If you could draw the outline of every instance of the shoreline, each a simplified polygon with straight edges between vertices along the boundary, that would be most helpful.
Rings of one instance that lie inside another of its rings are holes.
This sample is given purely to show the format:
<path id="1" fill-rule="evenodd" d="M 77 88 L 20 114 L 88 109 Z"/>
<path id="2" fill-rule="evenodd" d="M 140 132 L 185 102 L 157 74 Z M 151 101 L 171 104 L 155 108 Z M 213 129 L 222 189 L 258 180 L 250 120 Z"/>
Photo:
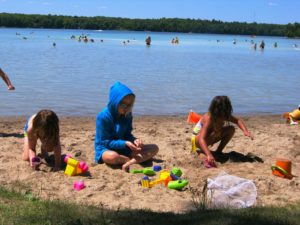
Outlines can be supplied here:
<path id="1" fill-rule="evenodd" d="M 284 113 L 269 113 L 259 112 L 257 113 L 233 113 L 233 115 L 239 117 L 243 118 L 254 117 L 278 117 L 282 118 L 282 114 Z M 173 114 L 135 114 L 133 111 L 133 118 L 148 117 L 154 117 L 158 118 L 169 117 L 180 117 L 178 118 L 186 117 L 187 119 L 189 112 L 185 113 Z M 94 115 L 95 116 L 87 115 L 59 115 L 58 113 L 59 118 L 96 118 L 96 117 L 99 112 Z M 17 119 L 24 118 L 28 118 L 29 115 L 0 115 L 0 119 L 6 118 L 10 119 L 14 118 Z M 206 112 L 195 112 L 199 114 L 203 114 Z"/>
<path id="2" fill-rule="evenodd" d="M 280 115 L 252 116 L 242 116 L 249 130 L 254 136 L 254 140 L 247 139 L 237 127 L 235 135 L 222 152 L 230 157 L 226 162 L 217 162 L 218 168 L 206 169 L 196 154 L 191 153 L 191 146 L 190 139 L 193 126 L 187 123 L 187 116 L 134 116 L 133 125 L 133 134 L 142 139 L 144 143 L 154 143 L 158 145 L 160 150 L 151 165 L 159 165 L 166 169 L 178 166 L 183 172 L 183 177 L 189 181 L 189 186 L 183 191 L 175 191 L 159 185 L 150 189 L 141 187 L 139 183 L 144 174 L 135 174 L 125 173 L 121 169 L 108 167 L 106 164 L 94 164 L 94 149 L 95 117 L 86 117 L 60 116 L 60 135 L 63 154 L 74 154 L 80 151 L 81 155 L 77 159 L 87 162 L 89 168 L 90 176 L 76 176 L 68 177 L 63 170 L 53 173 L 48 165 L 42 165 L 40 171 L 32 171 L 27 162 L 20 160 L 23 149 L 23 130 L 27 117 L 12 116 L 8 117 L 0 116 L 0 135 L 1 147 L 0 145 L 0 186 L 11 188 L 19 187 L 22 192 L 30 191 L 33 195 L 42 199 L 58 199 L 63 200 L 68 199 L 74 202 L 95 205 L 103 204 L 104 207 L 115 209 L 119 208 L 131 208 L 135 209 L 148 208 L 154 211 L 173 212 L 183 213 L 193 208 L 192 189 L 201 191 L 207 178 L 213 178 L 223 171 L 231 175 L 253 180 L 257 188 L 257 206 L 284 205 L 288 203 L 300 201 L 300 126 L 292 126 L 285 124 L 285 120 Z M 297 176 L 290 180 L 277 177 L 271 174 L 270 166 L 275 164 L 276 158 L 289 158 L 292 162 L 292 173 Z M 79 180 L 85 181 L 86 188 L 78 192 L 73 190 L 73 183 Z M 261 158 L 263 162 L 246 160 L 249 153 Z M 130 169 L 140 169 L 148 165 L 135 164 Z M 38 145 L 37 152 L 41 151 Z M 212 150 L 217 147 L 213 145 Z"/>

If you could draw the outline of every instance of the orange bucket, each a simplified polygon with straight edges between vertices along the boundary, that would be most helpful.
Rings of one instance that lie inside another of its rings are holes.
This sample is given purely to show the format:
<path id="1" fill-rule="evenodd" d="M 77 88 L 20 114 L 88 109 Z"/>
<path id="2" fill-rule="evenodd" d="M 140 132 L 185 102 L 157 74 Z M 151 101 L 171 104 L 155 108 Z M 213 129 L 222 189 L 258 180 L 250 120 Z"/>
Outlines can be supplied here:
<path id="1" fill-rule="evenodd" d="M 202 117 L 203 116 L 192 111 L 190 111 L 188 117 L 187 122 L 192 124 L 196 124 Z"/>
<path id="2" fill-rule="evenodd" d="M 276 165 L 271 167 L 273 176 L 274 175 L 277 176 L 284 178 L 291 179 L 293 178 L 293 176 L 291 172 L 291 161 L 287 159 L 277 159 L 276 161 Z"/>

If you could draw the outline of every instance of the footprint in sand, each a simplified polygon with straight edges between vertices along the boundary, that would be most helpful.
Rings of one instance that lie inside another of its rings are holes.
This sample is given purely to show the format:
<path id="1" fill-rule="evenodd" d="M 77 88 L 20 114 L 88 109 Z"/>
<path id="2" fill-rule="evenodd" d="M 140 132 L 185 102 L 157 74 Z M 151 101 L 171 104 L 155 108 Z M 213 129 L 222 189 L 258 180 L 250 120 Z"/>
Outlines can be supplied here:
<path id="1" fill-rule="evenodd" d="M 75 157 L 79 157 L 82 153 L 82 151 L 80 150 L 76 150 L 78 151 L 75 151 L 74 155 Z"/>

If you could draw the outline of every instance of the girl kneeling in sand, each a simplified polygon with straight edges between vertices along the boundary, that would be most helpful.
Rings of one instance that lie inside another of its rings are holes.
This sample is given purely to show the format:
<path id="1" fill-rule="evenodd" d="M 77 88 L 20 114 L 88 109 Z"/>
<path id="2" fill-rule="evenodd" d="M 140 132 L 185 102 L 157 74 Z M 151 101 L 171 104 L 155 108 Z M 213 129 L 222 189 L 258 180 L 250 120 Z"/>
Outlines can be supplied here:
<path id="1" fill-rule="evenodd" d="M 216 167 L 215 159 L 209 149 L 208 146 L 212 145 L 219 141 L 221 142 L 215 152 L 220 154 L 224 148 L 231 139 L 235 132 L 235 128 L 231 125 L 229 125 L 229 121 L 237 125 L 243 131 L 244 135 L 249 137 L 253 140 L 253 137 L 246 127 L 242 119 L 234 117 L 232 114 L 233 110 L 230 100 L 227 96 L 216 96 L 212 101 L 209 108 L 209 112 L 204 115 L 199 121 L 196 125 L 193 131 L 193 134 L 196 135 L 196 146 L 202 150 L 206 156 L 204 163 L 205 167 Z"/>
<path id="2" fill-rule="evenodd" d="M 47 156 L 49 151 L 50 152 L 54 151 L 55 163 L 54 171 L 59 171 L 61 164 L 61 150 L 59 134 L 59 120 L 57 116 L 53 111 L 49 110 L 41 110 L 36 114 L 30 117 L 27 122 L 24 128 L 24 150 L 22 158 L 26 161 L 29 161 L 31 166 L 36 170 L 36 166 L 33 159 L 36 159 L 36 150 L 37 140 L 40 139 L 41 143 L 41 157 L 43 158 Z"/>
<path id="3" fill-rule="evenodd" d="M 134 93 L 126 86 L 120 82 L 116 82 L 110 89 L 109 102 L 106 108 L 101 111 L 98 115 L 96 121 L 95 150 L 95 161 L 98 163 L 104 163 L 112 165 L 122 165 L 122 169 L 125 171 L 129 171 L 129 166 L 135 163 L 139 163 L 151 159 L 158 151 L 158 146 L 153 144 L 143 145 L 141 139 L 135 138 L 132 134 L 132 115 L 131 111 L 134 103 L 135 97 Z"/>

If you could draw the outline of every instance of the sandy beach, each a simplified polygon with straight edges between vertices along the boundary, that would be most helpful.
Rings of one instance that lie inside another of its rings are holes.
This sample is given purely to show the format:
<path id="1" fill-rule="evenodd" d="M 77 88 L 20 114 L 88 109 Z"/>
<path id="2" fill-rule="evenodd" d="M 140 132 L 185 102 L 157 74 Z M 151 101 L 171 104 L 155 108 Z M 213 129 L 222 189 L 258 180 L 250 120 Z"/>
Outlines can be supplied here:
<path id="1" fill-rule="evenodd" d="M 23 128 L 27 117 L 0 117 L 0 185 L 9 188 L 19 188 L 23 193 L 30 192 L 36 197 L 44 199 L 57 199 L 92 205 L 102 205 L 111 209 L 126 208 L 147 208 L 154 211 L 177 212 L 181 213 L 194 208 L 191 189 L 201 191 L 207 178 L 213 178 L 223 170 L 229 174 L 253 180 L 257 188 L 257 205 L 263 206 L 270 205 L 282 205 L 295 202 L 300 200 L 300 126 L 287 125 L 280 115 L 259 115 L 255 116 L 243 116 L 245 123 L 254 136 L 254 140 L 245 137 L 237 127 L 234 137 L 224 150 L 225 156 L 218 164 L 217 168 L 208 169 L 203 166 L 201 161 L 191 150 L 190 138 L 193 125 L 188 124 L 185 116 L 146 116 L 134 117 L 134 135 L 141 138 L 145 144 L 154 142 L 161 149 L 152 162 L 152 165 L 159 165 L 166 169 L 170 169 L 175 166 L 180 168 L 183 172 L 183 177 L 189 181 L 188 187 L 182 191 L 171 190 L 161 185 L 156 186 L 150 189 L 141 187 L 139 183 L 144 174 L 137 174 L 125 173 L 119 168 L 111 168 L 104 164 L 94 164 L 94 148 L 95 118 L 89 117 L 60 117 L 61 141 L 63 154 L 79 154 L 78 159 L 86 162 L 89 166 L 89 173 L 81 176 L 66 176 L 63 170 L 56 172 L 50 172 L 50 165 L 42 164 L 39 171 L 34 171 L 29 167 L 29 163 L 21 160 L 21 156 L 23 149 Z M 271 174 L 270 166 L 275 164 L 276 158 L 284 158 L 292 160 L 292 173 L 297 176 L 290 180 L 277 177 Z M 73 190 L 73 182 L 83 180 L 87 187 L 80 191 Z M 133 165 L 131 169 L 138 169 L 147 166 L 151 166 L 150 162 L 145 165 Z M 37 148 L 39 153 L 41 148 Z"/>

